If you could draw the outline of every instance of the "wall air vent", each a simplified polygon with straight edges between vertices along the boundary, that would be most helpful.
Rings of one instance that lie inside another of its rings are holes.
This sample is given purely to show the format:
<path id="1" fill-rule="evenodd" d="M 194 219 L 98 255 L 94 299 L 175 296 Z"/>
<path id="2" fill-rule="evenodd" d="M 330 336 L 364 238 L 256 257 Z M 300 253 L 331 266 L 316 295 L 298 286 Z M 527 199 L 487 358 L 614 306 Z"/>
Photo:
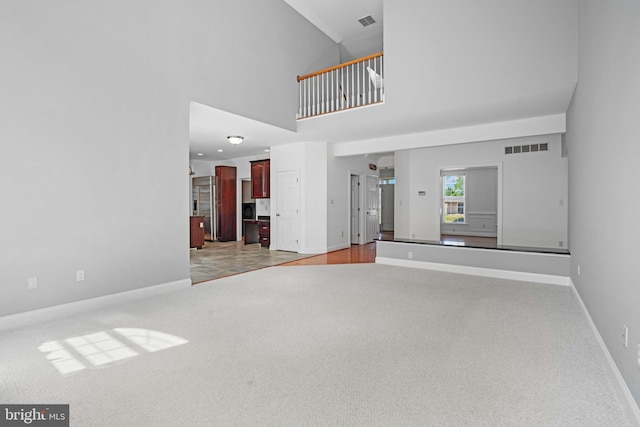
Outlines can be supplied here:
<path id="1" fill-rule="evenodd" d="M 549 151 L 549 144 L 547 141 L 546 143 L 534 144 L 529 145 L 513 146 L 505 146 L 505 154 L 507 155 L 512 154 L 529 153 L 543 151 Z"/>
<path id="2" fill-rule="evenodd" d="M 364 27 L 368 26 L 376 22 L 372 17 L 372 16 L 369 15 L 358 20 L 362 25 Z"/>

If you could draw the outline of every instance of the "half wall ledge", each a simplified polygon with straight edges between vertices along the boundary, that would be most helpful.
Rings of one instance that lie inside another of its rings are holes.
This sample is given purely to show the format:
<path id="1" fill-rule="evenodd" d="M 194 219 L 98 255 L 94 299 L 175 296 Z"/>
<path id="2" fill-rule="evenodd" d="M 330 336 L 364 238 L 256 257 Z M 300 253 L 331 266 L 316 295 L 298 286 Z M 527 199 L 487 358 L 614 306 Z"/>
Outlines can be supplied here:
<path id="1" fill-rule="evenodd" d="M 570 255 L 568 251 L 562 251 L 533 248 L 518 248 L 514 247 L 488 248 L 443 245 L 438 242 L 402 240 L 386 241 L 378 240 L 376 244 L 376 263 L 414 268 L 419 268 L 464 274 L 513 280 L 571 286 L 570 275 Z"/>

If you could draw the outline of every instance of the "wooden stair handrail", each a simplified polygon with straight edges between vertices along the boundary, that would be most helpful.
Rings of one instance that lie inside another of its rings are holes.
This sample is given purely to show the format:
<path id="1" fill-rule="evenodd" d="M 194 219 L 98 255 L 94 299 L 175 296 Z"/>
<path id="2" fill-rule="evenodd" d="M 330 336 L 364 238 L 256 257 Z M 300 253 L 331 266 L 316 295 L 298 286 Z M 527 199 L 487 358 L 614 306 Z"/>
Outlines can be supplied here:
<path id="1" fill-rule="evenodd" d="M 371 59 L 377 58 L 378 57 L 383 56 L 383 52 L 380 52 L 353 60 L 334 66 L 318 71 L 308 74 L 301 76 L 297 76 L 297 81 L 299 82 L 306 79 L 329 72 L 335 70 L 339 69 Z"/>

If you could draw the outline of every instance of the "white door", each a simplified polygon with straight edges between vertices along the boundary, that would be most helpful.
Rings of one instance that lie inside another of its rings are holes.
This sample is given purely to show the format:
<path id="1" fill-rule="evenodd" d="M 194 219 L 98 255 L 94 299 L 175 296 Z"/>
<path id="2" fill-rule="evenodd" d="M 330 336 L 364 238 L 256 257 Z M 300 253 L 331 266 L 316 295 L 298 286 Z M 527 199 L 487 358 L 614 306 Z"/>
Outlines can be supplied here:
<path id="1" fill-rule="evenodd" d="M 299 180 L 297 171 L 283 171 L 276 174 L 276 186 L 277 190 L 276 201 L 276 229 L 277 249 L 286 251 L 299 252 L 299 209 L 300 201 Z"/>
<path id="2" fill-rule="evenodd" d="M 366 194 L 365 198 L 366 204 L 366 241 L 371 242 L 378 237 L 379 231 L 378 209 L 379 207 L 379 192 L 378 177 L 373 175 L 367 175 L 366 182 Z"/>
<path id="3" fill-rule="evenodd" d="M 359 190 L 360 186 L 359 177 L 356 175 L 351 175 L 351 179 L 350 192 L 351 196 L 350 221 L 350 230 L 351 236 L 350 240 L 351 244 L 360 244 L 360 223 L 359 219 L 360 211 Z"/>

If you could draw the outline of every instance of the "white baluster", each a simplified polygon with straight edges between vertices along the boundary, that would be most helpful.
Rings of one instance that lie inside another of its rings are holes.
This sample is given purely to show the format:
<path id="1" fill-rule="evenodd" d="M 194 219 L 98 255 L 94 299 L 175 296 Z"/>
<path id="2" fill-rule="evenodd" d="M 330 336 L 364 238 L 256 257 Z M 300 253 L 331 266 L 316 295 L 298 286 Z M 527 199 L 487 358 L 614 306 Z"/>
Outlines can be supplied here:
<path id="1" fill-rule="evenodd" d="M 334 96 L 333 97 L 333 110 L 336 111 L 339 109 L 338 102 L 338 93 L 339 87 L 338 83 L 339 69 L 335 69 L 332 74 L 333 92 Z"/>
<path id="2" fill-rule="evenodd" d="M 374 89 L 373 87 L 374 93 L 374 102 L 377 102 L 378 100 L 378 91 L 374 83 Z M 375 73 L 378 73 L 378 66 L 376 65 L 378 61 L 378 59 L 374 59 L 373 66 L 374 64 L 373 68 Z"/>
<path id="3" fill-rule="evenodd" d="M 309 88 L 309 79 L 305 79 L 304 82 L 305 83 L 304 90 L 304 107 L 305 111 L 304 113 L 305 117 L 307 117 L 309 113 L 308 104 L 309 106 L 309 98 L 308 94 Z"/>
<path id="4" fill-rule="evenodd" d="M 360 92 L 361 91 L 360 84 L 360 79 L 359 64 L 355 64 L 356 70 L 355 69 L 356 75 L 356 102 L 353 106 L 360 106 L 361 99 Z"/>
<path id="5" fill-rule="evenodd" d="M 359 73 L 361 76 L 361 105 L 366 105 L 366 75 L 365 73 L 366 71 L 364 62 L 360 62 L 359 65 Z"/>
<path id="6" fill-rule="evenodd" d="M 344 67 L 340 69 L 340 90 L 341 92 L 339 98 L 340 105 L 340 109 L 344 109 L 344 98 L 343 94 L 345 93 L 344 71 Z"/>
<path id="7" fill-rule="evenodd" d="M 326 106 L 327 97 L 326 93 L 327 89 L 327 73 L 322 74 L 323 88 L 322 92 L 323 108 L 323 113 L 327 113 L 327 104 Z"/>
<path id="8" fill-rule="evenodd" d="M 368 94 L 368 103 L 370 104 L 372 101 L 372 93 L 371 95 L 372 89 L 372 81 L 369 75 L 368 84 L 368 89 L 369 87 Z M 370 58 L 367 62 L 369 68 L 371 68 L 371 60 Z"/>
<path id="9" fill-rule="evenodd" d="M 380 56 L 380 75 L 383 83 L 381 85 L 380 91 L 381 97 L 381 101 L 384 101 L 384 73 L 383 60 L 383 56 L 384 55 Z"/>

